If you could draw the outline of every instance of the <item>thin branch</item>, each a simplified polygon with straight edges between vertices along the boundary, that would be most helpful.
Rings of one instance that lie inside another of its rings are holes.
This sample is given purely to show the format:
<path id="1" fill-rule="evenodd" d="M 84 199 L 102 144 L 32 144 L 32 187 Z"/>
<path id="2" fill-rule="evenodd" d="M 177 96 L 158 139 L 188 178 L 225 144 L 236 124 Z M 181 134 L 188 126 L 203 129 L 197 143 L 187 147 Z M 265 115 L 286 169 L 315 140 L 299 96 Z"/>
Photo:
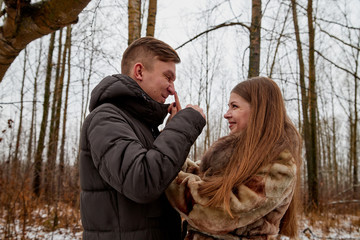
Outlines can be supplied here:
<path id="1" fill-rule="evenodd" d="M 18 102 L 0 102 L 0 105 L 4 105 L 17 104 L 22 103 L 20 101 Z M 23 101 L 23 103 L 36 103 L 34 102 L 39 103 L 40 103 L 40 101 Z"/>
<path id="2" fill-rule="evenodd" d="M 321 28 L 320 24 L 317 23 L 318 27 L 319 27 L 320 31 L 326 34 L 330 37 L 344 44 L 345 45 L 355 49 L 358 51 L 360 51 L 360 48 L 349 43 L 348 43 L 341 39 L 333 35 Z"/>
<path id="3" fill-rule="evenodd" d="M 315 18 L 315 21 L 318 20 L 328 23 L 339 25 L 339 26 L 347 28 L 354 30 L 360 30 L 360 28 L 346 25 L 342 24 L 338 22 L 333 21 L 324 19 L 322 18 Z"/>
<path id="4" fill-rule="evenodd" d="M 321 53 L 317 50 L 314 51 L 325 60 L 332 64 L 333 65 L 337 68 L 344 71 L 345 72 L 353 76 L 358 80 L 360 80 L 360 77 L 356 75 L 356 74 L 345 68 L 338 65 L 329 59 L 327 58 Z"/>
<path id="5" fill-rule="evenodd" d="M 174 49 L 177 50 L 183 47 L 187 44 L 193 41 L 203 35 L 218 29 L 225 27 L 234 26 L 239 25 L 245 28 L 250 31 L 250 27 L 243 23 L 239 22 L 229 22 L 231 23 L 226 22 L 212 27 L 211 28 L 206 30 L 206 31 L 200 33 L 194 37 L 182 44 L 176 48 Z"/>

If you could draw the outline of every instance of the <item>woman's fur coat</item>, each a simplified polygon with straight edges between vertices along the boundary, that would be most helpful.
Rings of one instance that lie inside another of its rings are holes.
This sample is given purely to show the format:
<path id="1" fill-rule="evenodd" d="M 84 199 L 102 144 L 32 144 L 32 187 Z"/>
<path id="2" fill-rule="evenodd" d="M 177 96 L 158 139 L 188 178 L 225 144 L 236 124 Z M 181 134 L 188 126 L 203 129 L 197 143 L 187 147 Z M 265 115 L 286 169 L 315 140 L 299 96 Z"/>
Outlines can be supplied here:
<path id="1" fill-rule="evenodd" d="M 296 180 L 296 164 L 289 151 L 284 151 L 269 165 L 261 167 L 257 174 L 251 178 L 247 184 L 239 186 L 231 195 L 230 206 L 233 218 L 227 213 L 224 206 L 210 207 L 206 206 L 208 200 L 198 194 L 199 185 L 202 183 L 201 175 L 205 172 L 207 177 L 219 169 L 224 169 L 227 162 L 235 146 L 236 137 L 230 135 L 217 141 L 208 151 L 201 162 L 200 166 L 188 159 L 184 165 L 182 170 L 166 191 L 167 197 L 172 205 L 189 224 L 188 231 L 186 239 L 266 239 L 270 236 L 278 234 L 280 221 L 287 209 L 290 203 L 294 192 Z"/>

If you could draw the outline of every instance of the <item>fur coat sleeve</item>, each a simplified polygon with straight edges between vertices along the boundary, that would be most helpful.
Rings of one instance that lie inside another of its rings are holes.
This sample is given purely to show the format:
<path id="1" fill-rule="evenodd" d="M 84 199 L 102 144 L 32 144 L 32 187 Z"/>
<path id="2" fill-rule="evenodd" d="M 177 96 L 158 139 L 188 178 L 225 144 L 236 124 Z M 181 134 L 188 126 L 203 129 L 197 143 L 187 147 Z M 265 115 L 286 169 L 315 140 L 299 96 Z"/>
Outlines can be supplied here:
<path id="1" fill-rule="evenodd" d="M 233 218 L 226 212 L 224 206 L 210 207 L 206 206 L 208 200 L 198 194 L 198 189 L 202 182 L 199 172 L 199 167 L 188 159 L 182 170 L 166 191 L 168 199 L 173 206 L 191 226 L 195 230 L 215 238 L 228 239 L 239 239 L 239 236 L 270 235 L 278 234 L 280 221 L 288 207 L 292 198 L 295 186 L 296 178 L 296 165 L 291 155 L 288 151 L 284 151 L 279 156 L 271 165 L 262 167 L 258 173 L 245 185 L 241 185 L 231 193 L 230 206 Z"/>

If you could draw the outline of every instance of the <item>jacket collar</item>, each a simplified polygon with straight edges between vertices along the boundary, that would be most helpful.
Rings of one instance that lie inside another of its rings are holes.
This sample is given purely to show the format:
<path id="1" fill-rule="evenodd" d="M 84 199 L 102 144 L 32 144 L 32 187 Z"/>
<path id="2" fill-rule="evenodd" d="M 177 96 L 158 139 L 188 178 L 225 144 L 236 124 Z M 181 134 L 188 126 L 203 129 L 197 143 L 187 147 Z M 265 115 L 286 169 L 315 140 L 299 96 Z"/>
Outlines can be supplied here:
<path id="1" fill-rule="evenodd" d="M 155 101 L 146 94 L 140 86 L 133 79 L 128 76 L 120 74 L 116 74 L 105 78 L 94 88 L 91 94 L 89 109 L 91 111 L 95 109 L 98 106 L 104 103 L 111 103 L 131 114 L 131 115 L 144 121 L 152 127 L 157 127 L 163 122 L 168 112 L 168 108 L 169 104 L 162 104 Z"/>

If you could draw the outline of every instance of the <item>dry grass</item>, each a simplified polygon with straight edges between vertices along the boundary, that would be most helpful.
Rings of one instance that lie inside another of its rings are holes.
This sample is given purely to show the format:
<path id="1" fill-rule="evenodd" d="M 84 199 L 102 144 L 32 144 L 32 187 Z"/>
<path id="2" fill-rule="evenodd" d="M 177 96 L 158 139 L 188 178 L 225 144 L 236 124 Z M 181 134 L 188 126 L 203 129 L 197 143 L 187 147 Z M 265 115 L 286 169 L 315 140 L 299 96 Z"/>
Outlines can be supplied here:
<path id="1" fill-rule="evenodd" d="M 67 229 L 67 232 L 75 234 L 82 231 L 78 201 L 78 193 L 72 189 L 70 184 L 64 185 L 63 191 L 60 197 L 53 197 L 49 202 L 49 198 L 44 199 L 45 193 L 38 197 L 34 196 L 32 191 L 30 177 L 27 175 L 16 174 L 17 177 L 7 177 L 4 174 L 0 180 L 0 212 L 0 239 L 45 239 L 40 236 L 44 233 L 56 231 L 60 229 Z"/>
<path id="2" fill-rule="evenodd" d="M 14 177 L 6 177 L 2 172 L 4 165 L 0 166 L 0 239 L 14 240 L 21 239 L 46 239 L 50 238 L 48 234 L 66 234 L 63 239 L 80 239 L 82 230 L 80 219 L 79 202 L 79 195 L 77 181 L 70 179 L 78 179 L 75 177 L 65 178 L 61 179 L 63 188 L 62 194 L 57 195 L 62 197 L 44 198 L 45 194 L 39 197 L 35 197 L 32 192 L 30 177 L 25 175 Z M 300 223 L 301 239 L 346 239 L 337 236 L 350 236 L 354 239 L 360 239 L 360 204 L 355 202 L 351 204 L 331 204 L 325 205 L 317 211 L 308 213 L 301 218 Z M 76 176 L 73 172 L 71 176 Z"/>

